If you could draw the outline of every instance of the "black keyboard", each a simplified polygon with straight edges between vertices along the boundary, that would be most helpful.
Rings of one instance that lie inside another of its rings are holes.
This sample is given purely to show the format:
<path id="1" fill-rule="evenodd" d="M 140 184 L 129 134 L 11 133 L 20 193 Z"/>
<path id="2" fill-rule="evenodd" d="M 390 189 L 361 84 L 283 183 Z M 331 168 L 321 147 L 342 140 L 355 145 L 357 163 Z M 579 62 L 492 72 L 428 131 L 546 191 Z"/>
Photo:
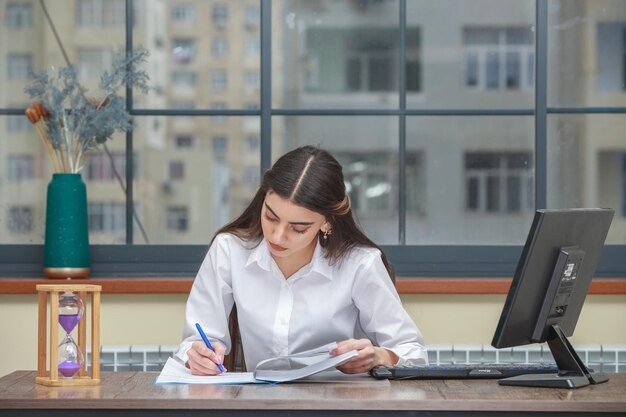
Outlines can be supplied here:
<path id="1" fill-rule="evenodd" d="M 555 363 L 534 363 L 532 364 L 465 364 L 443 365 L 421 366 L 378 366 L 370 370 L 370 375 L 378 379 L 469 379 L 492 378 L 496 379 L 525 374 L 557 373 L 558 369 Z"/>

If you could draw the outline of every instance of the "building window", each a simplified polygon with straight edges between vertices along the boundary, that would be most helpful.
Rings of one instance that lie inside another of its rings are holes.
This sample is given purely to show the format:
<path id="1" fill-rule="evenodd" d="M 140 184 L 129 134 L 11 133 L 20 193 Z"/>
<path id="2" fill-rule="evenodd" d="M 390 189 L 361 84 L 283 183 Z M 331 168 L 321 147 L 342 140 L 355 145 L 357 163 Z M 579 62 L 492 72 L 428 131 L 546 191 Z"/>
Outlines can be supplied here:
<path id="1" fill-rule="evenodd" d="M 398 41 L 398 32 L 396 28 L 353 28 L 349 30 L 330 28 L 315 28 L 306 31 L 306 49 L 303 58 L 303 84 L 308 91 L 334 93 L 359 92 L 393 92 L 399 88 L 398 71 L 399 56 Z M 414 71 L 419 68 L 419 29 L 412 28 L 407 31 L 406 41 L 407 73 L 407 91 L 413 92 L 419 89 L 419 74 Z"/>
<path id="2" fill-rule="evenodd" d="M 169 164 L 169 169 L 168 176 L 169 180 L 184 180 L 185 176 L 185 167 L 184 162 L 180 161 L 170 161 Z"/>
<path id="3" fill-rule="evenodd" d="M 172 100 L 171 104 L 171 108 L 177 110 L 185 110 L 194 109 L 195 107 L 195 102 L 190 100 Z"/>
<path id="4" fill-rule="evenodd" d="M 531 152 L 505 152 L 501 153 L 489 152 L 470 152 L 465 155 L 466 210 L 472 212 L 518 212 L 533 209 L 534 205 L 533 197 L 534 193 L 533 184 L 533 161 Z"/>
<path id="5" fill-rule="evenodd" d="M 188 230 L 188 221 L 189 223 L 188 214 L 188 209 L 185 207 L 168 207 L 167 210 L 166 226 L 168 231 L 180 232 L 184 232 Z"/>
<path id="6" fill-rule="evenodd" d="M 244 84 L 247 89 L 256 90 L 260 89 L 260 75 L 258 70 L 249 70 L 244 72 Z"/>
<path id="7" fill-rule="evenodd" d="M 179 86 L 186 86 L 191 87 L 195 86 L 196 82 L 196 73 L 191 71 L 178 70 L 173 72 L 171 77 L 172 81 L 172 85 Z"/>
<path id="8" fill-rule="evenodd" d="M 260 148 L 260 137 L 258 136 L 249 136 L 245 138 L 244 147 L 244 152 L 247 153 L 252 153 L 257 152 Z"/>
<path id="9" fill-rule="evenodd" d="M 244 176 L 244 183 L 249 186 L 253 187 L 254 186 L 258 186 L 260 182 L 260 171 L 258 167 L 248 167 L 245 169 Z"/>
<path id="10" fill-rule="evenodd" d="M 196 44 L 195 40 L 191 39 L 175 38 L 172 42 L 172 56 L 175 63 L 182 64 L 187 64 L 191 63 L 194 59 L 196 54 Z"/>
<path id="11" fill-rule="evenodd" d="M 126 226 L 126 207 L 124 203 L 110 202 L 92 202 L 88 203 L 89 232 L 104 233 L 124 233 Z"/>
<path id="12" fill-rule="evenodd" d="M 227 72 L 224 70 L 213 70 L 211 73 L 211 82 L 213 90 L 219 90 L 219 91 L 227 89 Z"/>
<path id="13" fill-rule="evenodd" d="M 215 136 L 212 140 L 212 147 L 214 156 L 218 158 L 225 158 L 227 151 L 228 141 L 226 136 Z"/>
<path id="14" fill-rule="evenodd" d="M 101 28 L 124 27 L 126 11 L 125 0 L 76 0 L 76 27 L 82 27 Z"/>
<path id="15" fill-rule="evenodd" d="M 245 7 L 244 18 L 244 24 L 246 28 L 250 30 L 254 30 L 258 27 L 260 20 L 260 10 L 258 6 L 254 5 L 248 5 Z"/>
<path id="16" fill-rule="evenodd" d="M 228 9 L 226 5 L 222 4 L 218 4 L 213 6 L 212 15 L 213 22 L 215 26 L 221 29 L 226 28 L 228 21 Z"/>
<path id="17" fill-rule="evenodd" d="M 33 59 L 31 54 L 13 53 L 9 53 L 7 58 L 7 75 L 8 79 L 13 80 L 26 80 L 31 78 L 33 73 Z"/>
<path id="18" fill-rule="evenodd" d="M 626 90 L 626 23 L 622 22 L 602 22 L 597 25 L 596 43 L 597 61 L 595 68 L 597 76 L 597 86 L 600 91 L 615 91 Z"/>
<path id="19" fill-rule="evenodd" d="M 76 64 L 78 77 L 83 80 L 99 80 L 104 70 L 112 65 L 113 59 L 113 50 L 106 48 L 78 48 L 76 52 L 77 60 Z"/>
<path id="20" fill-rule="evenodd" d="M 533 76 L 534 70 L 534 38 L 533 31 L 530 27 L 504 28 L 465 28 L 463 32 L 463 40 L 465 49 L 464 82 L 467 88 L 483 90 L 527 90 L 532 89 L 534 82 Z"/>
<path id="21" fill-rule="evenodd" d="M 228 40 L 223 38 L 214 38 L 212 42 L 211 51 L 213 56 L 215 57 L 219 57 L 226 56 L 228 53 Z"/>
<path id="22" fill-rule="evenodd" d="M 34 159 L 32 155 L 24 154 L 20 155 L 9 155 L 7 158 L 7 179 L 10 181 L 18 181 L 30 179 L 34 178 Z"/>
<path id="23" fill-rule="evenodd" d="M 337 160 L 342 164 L 344 173 L 344 180 L 346 184 L 346 190 L 350 198 L 352 206 L 359 215 L 374 215 L 387 214 L 396 209 L 397 205 L 395 192 L 392 192 L 392 184 L 397 184 L 397 155 L 386 152 L 373 153 L 351 152 L 336 152 Z"/>
<path id="24" fill-rule="evenodd" d="M 126 158 L 124 153 L 111 153 L 112 162 L 107 153 L 91 153 L 87 155 L 85 165 L 83 172 L 87 181 L 98 182 L 104 182 L 117 181 L 115 174 L 116 170 L 118 174 L 125 182 L 126 174 Z M 112 167 L 112 163 L 114 164 L 114 168 Z"/>
<path id="25" fill-rule="evenodd" d="M 260 54 L 260 45 L 259 38 L 255 36 L 249 36 L 244 39 L 244 50 L 246 55 L 251 56 L 255 56 Z"/>
<path id="26" fill-rule="evenodd" d="M 226 103 L 222 102 L 216 102 L 212 104 L 211 109 L 219 111 L 219 110 L 223 110 L 227 109 Z M 212 120 L 217 123 L 223 123 L 226 121 L 226 117 L 223 115 L 214 115 L 213 117 L 212 115 Z"/>
<path id="27" fill-rule="evenodd" d="M 28 131 L 32 129 L 32 125 L 26 117 L 22 116 L 9 116 L 7 119 L 6 129 L 10 132 L 24 132 Z M 29 104 L 22 106 L 15 106 L 18 108 L 20 107 L 25 108 L 29 106 Z"/>
<path id="28" fill-rule="evenodd" d="M 174 22 L 184 23 L 195 22 L 196 18 L 196 10 L 194 6 L 186 4 L 184 5 L 174 5 L 171 10 L 171 17 Z"/>
<path id="29" fill-rule="evenodd" d="M 33 228 L 33 208 L 28 206 L 13 206 L 8 208 L 8 216 L 7 227 L 9 232 L 21 234 L 31 232 Z"/>
<path id="30" fill-rule="evenodd" d="M 33 11 L 32 4 L 28 3 L 9 2 L 6 7 L 5 24 L 7 28 L 13 30 L 28 29 L 33 27 Z"/>
<path id="31" fill-rule="evenodd" d="M 194 146 L 195 139 L 193 136 L 189 135 L 178 135 L 173 138 L 173 146 L 180 149 L 191 148 Z"/>

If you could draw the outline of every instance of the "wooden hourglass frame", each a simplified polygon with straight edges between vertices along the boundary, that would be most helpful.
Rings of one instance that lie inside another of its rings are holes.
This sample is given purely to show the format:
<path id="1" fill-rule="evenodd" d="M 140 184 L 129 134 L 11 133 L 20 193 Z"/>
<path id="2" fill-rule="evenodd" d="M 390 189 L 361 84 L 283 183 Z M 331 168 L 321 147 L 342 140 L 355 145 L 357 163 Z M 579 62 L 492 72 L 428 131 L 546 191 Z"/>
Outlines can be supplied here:
<path id="1" fill-rule="evenodd" d="M 101 286 L 84 284 L 42 284 L 36 286 L 39 300 L 38 307 L 38 361 L 36 383 L 48 386 L 75 386 L 100 385 L 100 298 Z M 58 363 L 59 329 L 59 295 L 67 291 L 76 293 L 82 302 L 85 309 L 82 317 L 77 323 L 78 333 L 78 347 L 86 358 L 86 330 L 87 296 L 91 295 L 91 364 L 90 375 L 86 375 L 86 359 L 84 364 L 75 376 L 71 378 L 59 378 Z M 49 340 L 49 359 L 46 355 L 47 337 L 46 326 L 48 321 L 47 312 L 48 296 L 50 300 Z M 49 371 L 45 368 L 49 361 Z"/>

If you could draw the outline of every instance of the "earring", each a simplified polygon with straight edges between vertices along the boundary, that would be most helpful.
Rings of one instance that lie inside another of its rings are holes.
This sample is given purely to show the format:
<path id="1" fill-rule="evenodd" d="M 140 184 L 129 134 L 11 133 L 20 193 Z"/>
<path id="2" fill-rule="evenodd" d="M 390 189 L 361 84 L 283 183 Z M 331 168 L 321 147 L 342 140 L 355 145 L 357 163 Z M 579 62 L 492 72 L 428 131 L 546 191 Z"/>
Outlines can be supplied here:
<path id="1" fill-rule="evenodd" d="M 323 238 L 325 242 L 328 238 L 328 236 L 332 235 L 332 229 L 329 229 L 323 232 Z"/>

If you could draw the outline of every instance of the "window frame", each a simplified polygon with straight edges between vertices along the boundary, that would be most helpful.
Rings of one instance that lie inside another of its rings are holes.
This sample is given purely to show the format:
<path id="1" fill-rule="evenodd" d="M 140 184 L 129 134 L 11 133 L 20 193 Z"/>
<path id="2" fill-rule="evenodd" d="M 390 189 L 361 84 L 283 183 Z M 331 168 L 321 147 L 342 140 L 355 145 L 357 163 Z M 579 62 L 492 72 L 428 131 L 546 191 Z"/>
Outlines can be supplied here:
<path id="1" fill-rule="evenodd" d="M 535 208 L 545 208 L 547 204 L 547 119 L 549 114 L 583 114 L 626 113 L 626 108 L 564 108 L 547 106 L 547 64 L 548 0 L 535 0 L 536 9 L 534 58 L 535 64 L 534 82 L 535 102 L 532 108 L 512 109 L 409 109 L 406 103 L 407 24 L 406 20 L 407 0 L 399 0 L 399 43 L 400 59 L 398 71 L 399 87 L 399 106 L 395 109 L 370 110 L 348 109 L 295 109 L 273 108 L 271 97 L 271 48 L 272 0 L 260 0 L 260 103 L 258 109 L 228 109 L 224 107 L 205 110 L 181 109 L 132 109 L 132 91 L 127 91 L 129 110 L 133 117 L 152 116 L 205 116 L 210 119 L 232 115 L 259 117 L 261 125 L 260 138 L 260 173 L 271 166 L 271 125 L 273 116 L 373 116 L 380 115 L 397 117 L 399 125 L 398 134 L 399 217 L 398 244 L 381 246 L 391 261 L 398 276 L 427 277 L 511 277 L 522 249 L 521 245 L 500 246 L 488 245 L 407 245 L 405 233 L 406 221 L 406 117 L 431 116 L 535 116 Z M 119 245 L 91 245 L 92 276 L 176 276 L 187 277 L 195 275 L 206 252 L 206 245 L 147 245 L 133 244 L 133 189 L 131 185 L 127 188 L 126 219 L 126 243 Z M 0 276 L 25 277 L 42 276 L 43 245 L 0 245 Z M 626 245 L 606 245 L 596 275 L 600 277 L 626 277 L 626 261 L 622 255 Z M 133 0 L 126 0 L 126 49 L 132 49 Z M 0 109 L 0 117 L 22 115 L 24 108 Z M 127 184 L 132 184 L 133 158 L 127 158 Z M 127 132 L 127 154 L 133 155 L 133 132 Z"/>

